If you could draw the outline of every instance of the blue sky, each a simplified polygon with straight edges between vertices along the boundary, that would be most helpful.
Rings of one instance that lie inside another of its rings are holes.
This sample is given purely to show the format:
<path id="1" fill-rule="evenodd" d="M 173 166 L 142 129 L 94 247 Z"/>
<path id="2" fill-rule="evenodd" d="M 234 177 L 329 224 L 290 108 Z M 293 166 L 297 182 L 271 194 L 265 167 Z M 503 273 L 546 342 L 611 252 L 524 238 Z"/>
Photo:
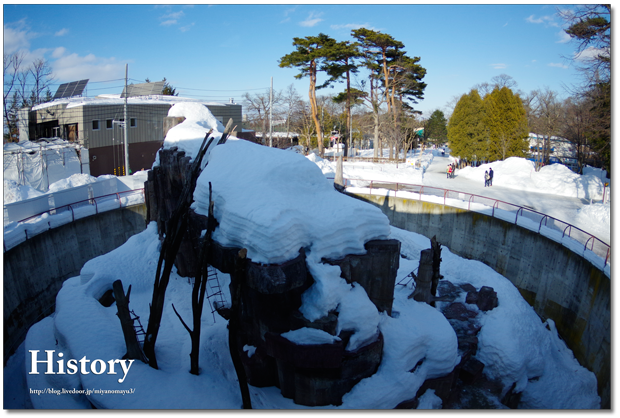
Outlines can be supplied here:
<path id="1" fill-rule="evenodd" d="M 420 57 L 420 64 L 427 69 L 425 98 L 415 108 L 428 114 L 443 107 L 454 97 L 467 93 L 476 84 L 490 81 L 495 75 L 506 74 L 513 78 L 522 92 L 548 87 L 563 96 L 567 95 L 565 87 L 580 83 L 579 74 L 568 58 L 573 55 L 576 45 L 563 34 L 564 23 L 557 14 L 558 5 L 380 5 L 376 4 L 220 5 L 86 5 L 4 4 L 4 53 L 22 49 L 31 57 L 45 57 L 50 63 L 56 76 L 52 94 L 59 83 L 90 78 L 86 93 L 90 97 L 102 93 L 121 93 L 127 63 L 130 80 L 136 83 L 166 78 L 181 95 L 215 101 L 242 100 L 243 93 L 263 93 L 274 77 L 274 89 L 279 90 L 293 84 L 300 95 L 307 99 L 308 79 L 295 80 L 296 69 L 279 69 L 278 59 L 294 50 L 292 38 L 318 35 L 322 32 L 340 41 L 351 40 L 351 30 L 362 26 L 389 34 L 405 44 L 405 49 L 410 56 Z M 345 84 L 338 84 L 324 93 L 336 93 L 343 90 Z"/>

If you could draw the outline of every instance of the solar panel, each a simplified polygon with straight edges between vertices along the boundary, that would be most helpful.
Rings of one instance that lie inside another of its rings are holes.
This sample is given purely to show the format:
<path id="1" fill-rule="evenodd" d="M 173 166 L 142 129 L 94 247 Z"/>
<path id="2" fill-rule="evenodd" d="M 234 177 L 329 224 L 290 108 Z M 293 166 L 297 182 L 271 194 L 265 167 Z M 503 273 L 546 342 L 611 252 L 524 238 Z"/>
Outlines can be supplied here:
<path id="1" fill-rule="evenodd" d="M 53 99 L 66 98 L 76 96 L 78 96 L 82 94 L 89 80 L 85 78 L 84 80 L 76 81 L 68 83 L 61 84 L 58 88 L 53 98 Z"/>
<path id="2" fill-rule="evenodd" d="M 129 97 L 144 96 L 153 95 L 157 95 L 162 93 L 165 81 L 158 81 L 160 82 L 155 82 L 136 84 L 129 85 L 125 88 L 124 88 L 120 98 Z"/>

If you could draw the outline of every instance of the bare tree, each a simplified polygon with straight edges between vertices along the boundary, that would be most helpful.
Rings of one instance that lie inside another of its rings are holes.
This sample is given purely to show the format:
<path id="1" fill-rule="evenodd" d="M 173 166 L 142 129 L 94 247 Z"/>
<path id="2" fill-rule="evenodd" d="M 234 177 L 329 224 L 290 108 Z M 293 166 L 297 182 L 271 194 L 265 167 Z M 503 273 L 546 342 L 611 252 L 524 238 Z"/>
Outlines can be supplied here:
<path id="1" fill-rule="evenodd" d="M 32 79 L 33 85 L 31 92 L 31 101 L 30 105 L 35 105 L 43 102 L 44 98 L 43 94 L 49 87 L 51 83 L 55 78 L 53 75 L 52 69 L 47 61 L 43 59 L 36 59 L 27 70 Z"/>
<path id="2" fill-rule="evenodd" d="M 529 111 L 529 120 L 531 129 L 536 133 L 542 135 L 543 139 L 542 150 L 542 156 L 540 150 L 541 150 L 539 142 L 537 142 L 537 170 L 548 161 L 550 152 L 550 141 L 551 137 L 560 133 L 561 109 L 561 104 L 558 100 L 557 93 L 551 90 L 548 87 L 543 90 L 537 90 L 531 93 L 530 109 L 526 111 L 526 115 Z"/>
<path id="3" fill-rule="evenodd" d="M 245 100 L 244 106 L 247 111 L 248 118 L 250 125 L 257 129 L 261 129 L 264 144 L 269 125 L 269 115 L 270 107 L 273 106 L 272 114 L 278 107 L 282 101 L 282 93 L 278 91 L 274 90 L 272 103 L 270 100 L 270 91 L 268 90 L 263 93 L 257 93 L 252 95 L 246 92 L 243 96 Z"/>
<path id="4" fill-rule="evenodd" d="M 590 111 L 590 103 L 583 98 L 572 97 L 565 100 L 563 106 L 561 135 L 570 142 L 575 152 L 580 174 L 581 173 L 587 157 L 589 153 L 588 135 L 592 121 L 592 115 Z"/>
<path id="5" fill-rule="evenodd" d="M 17 136 L 17 112 L 19 108 L 36 105 L 48 100 L 50 95 L 45 95 L 45 92 L 49 92 L 49 87 L 54 79 L 51 68 L 46 60 L 42 59 L 37 59 L 27 67 L 24 64 L 25 54 L 22 50 L 11 54 L 4 54 L 3 79 L 4 77 L 4 134 L 12 138 Z"/>
<path id="6" fill-rule="evenodd" d="M 281 96 L 284 112 L 286 116 L 287 136 L 289 136 L 291 124 L 291 117 L 296 108 L 296 104 L 301 100 L 301 97 L 295 89 L 293 84 L 290 84 L 282 94 Z M 292 143 L 292 137 L 291 140 Z"/>
<path id="7" fill-rule="evenodd" d="M 293 111 L 291 115 L 291 127 L 300 134 L 301 138 L 305 140 L 306 147 L 311 148 L 311 140 L 312 136 L 316 135 L 316 126 L 312 117 L 311 109 L 309 104 L 300 98 L 293 103 Z"/>

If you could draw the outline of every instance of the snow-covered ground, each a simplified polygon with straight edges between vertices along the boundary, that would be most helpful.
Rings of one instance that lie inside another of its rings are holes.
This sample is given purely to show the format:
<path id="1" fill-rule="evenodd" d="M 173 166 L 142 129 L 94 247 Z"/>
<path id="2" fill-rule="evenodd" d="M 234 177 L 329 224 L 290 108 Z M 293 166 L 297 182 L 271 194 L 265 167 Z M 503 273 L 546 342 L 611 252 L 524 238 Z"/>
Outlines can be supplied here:
<path id="1" fill-rule="evenodd" d="M 340 276 L 340 268 L 320 263 L 321 258 L 363 252 L 363 243 L 374 238 L 393 238 L 401 241 L 401 258 L 396 283 L 418 267 L 420 251 L 430 247 L 429 238 L 389 226 L 385 217 L 375 207 L 345 201 L 326 178 L 327 162 L 286 151 L 270 149 L 231 138 L 226 144 L 210 147 L 207 166 L 197 183 L 194 207 L 200 213 L 208 200 L 208 181 L 212 182 L 216 214 L 221 226 L 213 237 L 220 242 L 248 248 L 250 258 L 263 262 L 281 262 L 302 247 L 306 249 L 308 267 L 316 282 L 303 294 L 301 311 L 307 319 L 319 318 L 331 309 L 339 309 L 339 328 L 355 330 L 348 350 L 364 343 L 378 328 L 384 335 L 384 353 L 378 372 L 357 384 L 343 399 L 342 409 L 390 409 L 411 397 L 426 379 L 443 376 L 459 362 L 456 335 L 445 317 L 434 307 L 407 298 L 413 289 L 397 285 L 394 292 L 394 317 L 379 312 L 360 286 L 347 284 Z M 114 280 L 121 279 L 126 290 L 132 284 L 131 307 L 146 325 L 160 246 L 155 223 L 114 251 L 89 261 L 78 276 L 67 280 L 58 294 L 55 313 L 31 327 L 25 342 L 5 368 L 5 409 L 9 400 L 25 407 L 30 401 L 35 408 L 86 408 L 91 407 L 121 409 L 239 409 L 242 401 L 228 348 L 226 321 L 205 306 L 202 321 L 200 376 L 189 374 L 190 337 L 170 307 L 173 303 L 183 318 L 191 317 L 191 285 L 173 269 L 157 345 L 158 371 L 136 360 L 125 374 L 117 363 L 115 373 L 98 373 L 110 359 L 120 359 L 126 351 L 115 305 L 106 308 L 97 301 Z M 559 337 L 551 320 L 543 323 L 508 280 L 480 262 L 460 258 L 443 247 L 441 272 L 451 283 L 493 287 L 498 296 L 499 307 L 479 314 L 481 329 L 477 358 L 486 364 L 485 375 L 523 392 L 520 407 L 542 409 L 588 409 L 601 407 L 594 374 L 581 367 Z M 441 184 L 470 185 L 462 190 L 477 194 L 483 186 L 474 169 L 457 171 L 457 179 L 445 179 L 445 163 L 450 158 L 428 153 L 409 157 L 420 161 L 418 170 L 414 160 L 400 166 L 345 164 L 345 177 L 395 181 L 436 186 Z M 171 130 L 164 146 L 180 146 L 193 156 L 207 129 L 214 128 L 221 137 L 221 126 L 202 109 L 184 103 L 171 107 L 171 114 L 186 116 L 186 121 Z M 87 359 L 99 366 L 73 374 L 43 374 L 26 374 L 30 397 L 10 386 L 11 378 L 32 367 L 29 350 L 39 350 L 39 361 L 46 350 L 55 350 L 55 359 Z M 249 387 L 254 409 L 329 409 L 302 407 L 283 397 L 278 389 Z M 547 198 L 549 191 L 535 192 L 530 189 L 542 182 L 514 183 L 502 181 L 503 165 L 492 163 L 497 176 L 492 189 L 513 197 L 536 195 L 535 205 Z M 441 402 L 430 390 L 421 399 L 420 408 L 441 408 Z M 291 340 L 304 341 L 325 338 L 304 330 L 287 335 Z M 90 391 L 85 394 L 31 392 L 48 388 Z M 584 193 L 596 193 L 596 181 L 585 182 Z M 221 287 L 227 291 L 230 277 L 220 272 Z M 581 197 L 560 197 L 582 202 L 578 210 L 590 205 Z M 273 228 L 283 235 L 274 238 Z M 111 390 L 124 391 L 120 393 L 104 393 Z M 410 372 L 424 358 L 422 365 Z"/>
<path id="2" fill-rule="evenodd" d="M 543 167 L 539 172 L 535 171 L 533 162 L 515 157 L 475 167 L 467 167 L 456 170 L 455 177 L 448 179 L 446 173 L 446 166 L 456 160 L 447 153 L 443 157 L 440 149 L 428 149 L 423 152 L 417 150 L 408 152 L 406 164 L 396 164 L 361 162 L 343 162 L 343 177 L 352 181 L 353 185 L 366 187 L 368 183 L 354 181 L 359 179 L 427 186 L 463 192 L 502 201 L 532 209 L 577 227 L 595 236 L 610 245 L 611 235 L 610 187 L 604 188 L 604 183 L 610 183 L 610 179 L 605 179 L 600 170 L 588 167 L 584 169 L 585 175 L 578 175 L 563 165 L 555 164 Z M 336 170 L 336 163 L 311 154 L 307 157 L 317 164 L 326 176 L 333 178 Z M 484 174 L 491 167 L 494 172 L 493 187 L 484 187 Z M 372 157 L 373 150 L 361 150 L 361 157 Z M 386 149 L 383 156 L 388 157 Z"/>

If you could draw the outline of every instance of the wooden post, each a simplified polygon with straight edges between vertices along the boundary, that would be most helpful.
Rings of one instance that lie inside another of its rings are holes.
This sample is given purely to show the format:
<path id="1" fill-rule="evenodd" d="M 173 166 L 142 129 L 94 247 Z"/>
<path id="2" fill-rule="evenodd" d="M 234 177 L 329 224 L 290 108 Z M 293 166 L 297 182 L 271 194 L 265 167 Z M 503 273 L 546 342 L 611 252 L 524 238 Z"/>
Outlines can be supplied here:
<path id="1" fill-rule="evenodd" d="M 441 244 L 437 243 L 436 236 L 431 237 L 432 261 L 432 269 L 433 273 L 432 278 L 431 293 L 434 298 L 436 296 L 436 292 L 438 285 L 439 280 L 444 277 L 440 274 L 441 252 Z M 434 300 L 432 304 L 434 307 Z"/>
<path id="2" fill-rule="evenodd" d="M 127 349 L 127 352 L 124 358 L 131 359 L 136 359 L 147 363 L 148 361 L 139 345 L 136 334 L 133 321 L 131 317 L 128 305 L 129 303 L 129 297 L 131 290 L 131 284 L 129 287 L 127 294 L 125 295 L 121 280 L 116 280 L 113 284 L 113 290 L 116 302 L 118 316 L 121 324 Z"/>
<path id="3" fill-rule="evenodd" d="M 230 284 L 232 302 L 231 311 L 231 317 L 228 324 L 229 334 L 229 348 L 234 367 L 238 378 L 243 404 L 243 409 L 252 409 L 251 400 L 245 371 L 238 348 L 238 336 L 240 332 L 241 312 L 241 287 L 246 275 L 246 262 L 247 250 L 243 249 L 239 251 L 237 259 L 235 261 L 235 269 L 231 277 L 231 286 Z"/>
<path id="4" fill-rule="evenodd" d="M 416 287 L 413 293 L 407 298 L 412 298 L 417 301 L 424 302 L 430 304 L 432 300 L 431 290 L 433 273 L 432 266 L 433 255 L 432 254 L 432 249 L 426 249 L 421 251 L 418 273 L 416 279 Z"/>
<path id="5" fill-rule="evenodd" d="M 434 306 L 438 282 L 443 276 L 439 273 L 440 269 L 441 255 L 441 246 L 437 241 L 435 235 L 431 239 L 431 249 L 422 250 L 420 254 L 420 259 L 417 277 L 415 279 L 416 283 L 416 287 L 414 291 L 408 298 L 413 298 L 414 300 L 424 302 Z"/>

